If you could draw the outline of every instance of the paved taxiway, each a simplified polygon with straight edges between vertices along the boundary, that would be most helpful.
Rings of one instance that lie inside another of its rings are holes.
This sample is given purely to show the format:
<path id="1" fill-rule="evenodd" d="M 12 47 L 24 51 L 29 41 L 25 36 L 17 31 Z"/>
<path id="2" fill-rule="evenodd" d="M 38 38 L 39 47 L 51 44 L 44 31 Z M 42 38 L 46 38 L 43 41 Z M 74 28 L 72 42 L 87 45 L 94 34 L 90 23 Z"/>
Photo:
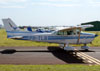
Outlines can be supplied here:
<path id="1" fill-rule="evenodd" d="M 78 56 L 73 55 L 75 54 L 70 54 L 65 51 L 62 49 L 58 47 L 0 47 L 0 64 L 32 64 L 36 65 L 41 64 L 89 64 L 87 61 L 82 58 Z M 82 51 L 82 53 L 84 53 L 95 58 L 100 60 L 100 48 L 98 47 L 91 47 L 89 52 L 86 52 Z M 78 49 L 80 48 L 75 48 Z"/>

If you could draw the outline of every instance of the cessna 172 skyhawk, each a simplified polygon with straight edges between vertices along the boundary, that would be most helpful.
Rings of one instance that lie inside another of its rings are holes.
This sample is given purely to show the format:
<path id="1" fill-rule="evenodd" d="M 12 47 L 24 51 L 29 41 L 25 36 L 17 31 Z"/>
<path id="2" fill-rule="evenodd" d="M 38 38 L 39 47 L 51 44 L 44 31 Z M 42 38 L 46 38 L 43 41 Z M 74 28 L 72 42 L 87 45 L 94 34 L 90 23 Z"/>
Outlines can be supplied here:
<path id="1" fill-rule="evenodd" d="M 39 30 L 33 31 L 21 31 L 20 28 L 17 27 L 13 21 L 9 18 L 6 19 L 2 19 L 3 23 L 7 33 L 7 38 L 22 40 L 29 40 L 43 42 L 56 43 L 61 44 L 59 45 L 65 49 L 63 50 L 71 51 L 69 50 L 74 50 L 74 47 L 69 46 L 69 44 L 84 44 L 84 46 L 82 46 L 82 49 L 87 50 L 89 49 L 89 47 L 85 45 L 92 42 L 97 35 L 95 34 L 81 32 L 82 27 L 81 26 L 75 27 L 56 27 L 56 30 L 52 31 L 48 31 L 50 32 L 46 31 Z M 86 27 L 85 25 L 84 27 Z"/>

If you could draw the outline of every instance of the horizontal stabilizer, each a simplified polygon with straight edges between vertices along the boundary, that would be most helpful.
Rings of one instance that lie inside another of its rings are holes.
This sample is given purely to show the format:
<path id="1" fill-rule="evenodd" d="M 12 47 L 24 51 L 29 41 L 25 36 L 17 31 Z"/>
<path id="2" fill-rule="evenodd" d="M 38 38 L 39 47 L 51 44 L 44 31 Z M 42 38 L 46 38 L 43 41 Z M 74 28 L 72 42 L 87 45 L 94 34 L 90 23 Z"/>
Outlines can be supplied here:
<path id="1" fill-rule="evenodd" d="M 9 38 L 16 39 L 20 39 L 24 37 L 22 36 L 13 36 L 11 37 L 7 37 Z"/>

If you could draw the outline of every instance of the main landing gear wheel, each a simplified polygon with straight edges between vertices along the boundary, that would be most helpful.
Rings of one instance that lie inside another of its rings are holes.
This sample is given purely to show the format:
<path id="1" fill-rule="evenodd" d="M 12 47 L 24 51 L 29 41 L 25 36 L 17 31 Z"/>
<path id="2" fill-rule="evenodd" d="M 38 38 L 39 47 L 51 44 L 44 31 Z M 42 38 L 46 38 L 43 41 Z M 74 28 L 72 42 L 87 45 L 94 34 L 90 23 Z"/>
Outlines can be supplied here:
<path id="1" fill-rule="evenodd" d="M 64 44 L 64 50 L 69 51 L 74 51 L 74 47 L 69 46 L 69 44 Z"/>
<path id="2" fill-rule="evenodd" d="M 80 48 L 86 51 L 90 50 L 89 49 L 88 45 L 87 47 L 86 44 L 83 44 L 85 45 Z"/>
<path id="3" fill-rule="evenodd" d="M 60 46 L 64 47 L 63 48 L 67 53 L 68 54 L 72 54 L 77 55 L 77 51 L 74 49 L 75 48 L 68 45 L 70 44 L 62 44 L 64 45 L 60 44 Z"/>

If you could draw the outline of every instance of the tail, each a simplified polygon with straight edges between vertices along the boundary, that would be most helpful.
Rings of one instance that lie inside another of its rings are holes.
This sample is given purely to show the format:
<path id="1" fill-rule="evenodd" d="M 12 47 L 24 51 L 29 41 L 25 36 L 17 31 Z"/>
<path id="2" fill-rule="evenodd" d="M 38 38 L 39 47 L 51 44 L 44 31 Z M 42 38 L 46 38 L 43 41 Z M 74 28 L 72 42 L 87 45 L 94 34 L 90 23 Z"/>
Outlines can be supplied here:
<path id="1" fill-rule="evenodd" d="M 5 19 L 2 19 L 4 26 L 4 27 L 6 30 L 7 31 L 20 31 L 20 30 L 14 22 L 9 18 Z"/>
<path id="2" fill-rule="evenodd" d="M 4 27 L 6 30 L 7 34 L 7 38 L 19 38 L 19 36 L 15 35 L 17 34 L 13 32 L 17 32 L 20 31 L 19 27 L 17 27 L 15 23 L 9 18 L 6 19 L 2 19 L 4 26 Z"/>

